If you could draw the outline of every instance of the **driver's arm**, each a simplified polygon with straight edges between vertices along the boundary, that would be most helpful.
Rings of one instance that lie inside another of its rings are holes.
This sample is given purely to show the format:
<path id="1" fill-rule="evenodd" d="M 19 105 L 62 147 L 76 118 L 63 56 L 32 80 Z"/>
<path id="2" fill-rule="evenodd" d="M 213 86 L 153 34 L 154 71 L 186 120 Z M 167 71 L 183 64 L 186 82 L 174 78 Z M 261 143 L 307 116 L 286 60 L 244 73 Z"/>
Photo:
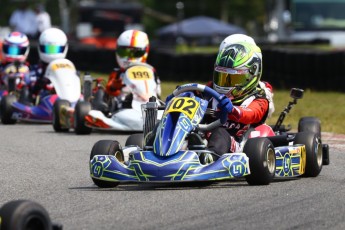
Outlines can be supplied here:
<path id="1" fill-rule="evenodd" d="M 108 95 L 117 96 L 121 94 L 121 90 L 123 86 L 123 84 L 122 80 L 119 76 L 119 72 L 118 71 L 115 71 L 111 72 L 108 78 L 108 81 L 106 85 L 106 92 Z"/>
<path id="2" fill-rule="evenodd" d="M 261 98 L 260 99 L 256 99 L 251 102 L 246 108 L 239 106 L 234 106 L 231 114 L 229 112 L 228 119 L 233 121 L 238 122 L 245 124 L 259 123 L 263 118 L 267 112 L 269 105 L 267 99 Z"/>

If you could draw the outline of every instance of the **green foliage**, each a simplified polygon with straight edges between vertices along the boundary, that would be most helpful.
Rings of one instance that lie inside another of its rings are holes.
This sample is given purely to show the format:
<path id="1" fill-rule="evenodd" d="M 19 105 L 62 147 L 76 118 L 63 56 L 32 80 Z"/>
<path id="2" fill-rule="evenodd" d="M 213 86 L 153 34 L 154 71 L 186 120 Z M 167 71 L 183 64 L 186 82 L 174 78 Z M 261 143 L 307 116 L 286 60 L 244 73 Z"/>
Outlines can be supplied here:
<path id="1" fill-rule="evenodd" d="M 183 0 L 180 1 L 184 3 L 184 9 L 183 18 L 187 18 L 200 15 L 204 15 L 224 20 L 228 22 L 244 28 L 249 32 L 253 30 L 261 30 L 255 32 L 262 32 L 265 18 L 265 4 L 266 0 L 245 1 L 241 0 Z M 173 17 L 177 20 L 178 18 L 178 13 L 176 7 L 178 0 L 174 1 L 150 0 L 139 0 L 143 5 L 154 10 Z M 155 29 L 171 23 L 172 22 L 164 22 L 152 17 L 148 15 L 144 15 L 144 21 L 145 29 L 153 38 Z M 253 28 L 253 24 L 256 24 L 255 28 Z"/>

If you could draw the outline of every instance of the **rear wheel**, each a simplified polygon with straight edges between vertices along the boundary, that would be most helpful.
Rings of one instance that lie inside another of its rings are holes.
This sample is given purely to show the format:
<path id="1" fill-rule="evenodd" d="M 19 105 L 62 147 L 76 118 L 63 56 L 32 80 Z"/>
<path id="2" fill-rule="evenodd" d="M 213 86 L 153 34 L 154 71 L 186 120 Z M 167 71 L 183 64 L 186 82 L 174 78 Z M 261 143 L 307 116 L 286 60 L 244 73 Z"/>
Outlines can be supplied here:
<path id="1" fill-rule="evenodd" d="M 312 132 L 318 134 L 321 139 L 321 122 L 318 118 L 314 117 L 304 117 L 299 120 L 298 128 L 298 132 L 307 132 L 305 131 Z"/>
<path id="2" fill-rule="evenodd" d="M 321 139 L 321 122 L 318 118 L 314 117 L 304 117 L 300 119 L 298 126 L 298 132 L 302 132 L 307 131 L 316 133 Z M 330 161 L 329 156 L 329 148 L 327 144 L 322 144 L 323 154 L 323 165 L 329 165 Z"/>
<path id="3" fill-rule="evenodd" d="M 80 135 L 89 134 L 92 132 L 92 128 L 86 126 L 85 123 L 85 117 L 89 112 L 91 109 L 91 104 L 88 102 L 84 101 L 80 101 L 76 104 L 75 108 L 74 117 L 74 125 L 75 133 Z"/>
<path id="4" fill-rule="evenodd" d="M 305 145 L 306 151 L 306 164 L 305 173 L 304 175 L 308 177 L 314 177 L 318 176 L 321 171 L 323 162 L 322 146 L 320 137 L 316 133 L 312 132 L 299 132 L 301 133 L 297 133 L 294 140 L 294 144 L 301 144 Z"/>
<path id="5" fill-rule="evenodd" d="M 96 142 L 93 147 L 91 151 L 90 157 L 90 161 L 92 160 L 95 155 L 111 155 L 116 157 L 120 162 L 124 162 L 124 156 L 121 145 L 120 145 L 118 141 L 110 140 L 101 140 L 97 142 Z M 104 188 L 109 188 L 116 187 L 119 183 L 120 182 L 106 181 L 95 178 L 92 177 L 93 182 L 99 187 Z"/>
<path id="6" fill-rule="evenodd" d="M 35 229 L 40 230 L 53 229 L 53 227 L 49 216 L 46 210 L 39 204 L 35 202 L 27 200 L 17 200 L 15 201 L 11 201 L 2 206 L 0 210 L 1 224 L 1 229 Z"/>
<path id="7" fill-rule="evenodd" d="M 133 134 L 128 137 L 126 141 L 125 146 L 129 146 L 132 145 L 137 146 L 142 149 L 143 149 L 143 145 L 144 139 L 143 133 L 135 133 L 137 134 Z"/>
<path id="8" fill-rule="evenodd" d="M 70 107 L 70 102 L 66 100 L 58 100 L 54 103 L 53 112 L 53 127 L 56 132 L 68 132 L 69 128 L 67 127 L 63 127 L 61 123 L 61 118 L 62 120 L 61 113 L 62 107 L 66 107 L 66 108 Z"/>
<path id="9" fill-rule="evenodd" d="M 272 143 L 269 139 L 265 138 L 250 138 L 246 143 L 244 147 L 243 152 L 248 156 L 249 160 L 249 165 L 251 174 L 245 177 L 248 184 L 253 185 L 268 185 L 273 179 L 275 175 L 276 163 L 275 152 L 274 147 Z"/>
<path id="10" fill-rule="evenodd" d="M 6 95 L 1 99 L 0 110 L 1 122 L 4 124 L 14 124 L 18 121 L 17 120 L 12 118 L 13 112 L 12 104 L 15 102 L 17 102 L 17 99 L 15 95 Z"/>

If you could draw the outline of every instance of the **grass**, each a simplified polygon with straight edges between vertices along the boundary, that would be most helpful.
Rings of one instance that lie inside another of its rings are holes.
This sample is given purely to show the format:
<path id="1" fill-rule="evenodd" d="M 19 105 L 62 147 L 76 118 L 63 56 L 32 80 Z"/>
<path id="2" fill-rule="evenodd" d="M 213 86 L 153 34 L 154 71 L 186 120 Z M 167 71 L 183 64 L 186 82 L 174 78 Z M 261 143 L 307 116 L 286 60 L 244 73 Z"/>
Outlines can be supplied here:
<path id="1" fill-rule="evenodd" d="M 291 112 L 287 115 L 284 124 L 291 124 L 293 128 L 297 129 L 298 121 L 301 117 L 308 116 L 313 116 L 319 118 L 321 121 L 321 127 L 323 132 L 329 132 L 340 133 L 345 134 L 345 124 L 344 120 L 345 116 L 345 107 L 343 106 L 345 98 L 345 94 L 336 92 L 318 92 L 314 91 L 306 90 L 302 99 L 298 100 L 297 104 L 292 108 Z M 275 111 L 272 117 L 266 122 L 270 124 L 275 123 L 279 116 L 281 111 L 285 108 L 288 103 L 288 101 L 293 100 L 289 96 L 289 91 L 285 90 L 281 90 L 274 92 Z"/>
<path id="2" fill-rule="evenodd" d="M 286 117 L 283 123 L 286 125 L 291 124 L 293 131 L 297 129 L 299 118 L 307 116 L 313 116 L 319 118 L 321 121 L 322 132 L 331 132 L 345 134 L 345 108 L 344 104 L 345 98 L 345 94 L 337 92 L 321 92 L 306 90 L 302 99 L 298 100 L 297 104 L 292 108 L 290 113 Z M 275 111 L 272 116 L 267 121 L 268 124 L 275 124 L 280 114 L 292 99 L 289 90 L 274 90 L 274 97 Z M 162 83 L 162 98 L 165 99 L 167 95 L 171 94 L 178 84 L 179 85 L 191 82 L 167 82 L 163 80 Z M 107 79 L 107 74 L 91 74 L 95 77 L 102 77 Z M 198 83 L 205 84 L 202 81 Z"/>

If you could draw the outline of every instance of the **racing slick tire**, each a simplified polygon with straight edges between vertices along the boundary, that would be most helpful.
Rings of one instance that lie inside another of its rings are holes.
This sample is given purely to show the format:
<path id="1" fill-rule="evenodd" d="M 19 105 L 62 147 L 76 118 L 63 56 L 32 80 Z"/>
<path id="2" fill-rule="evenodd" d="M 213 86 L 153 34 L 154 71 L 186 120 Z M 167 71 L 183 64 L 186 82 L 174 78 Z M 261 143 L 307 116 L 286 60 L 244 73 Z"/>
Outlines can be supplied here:
<path id="1" fill-rule="evenodd" d="M 132 145 L 137 146 L 142 149 L 143 149 L 144 138 L 143 133 L 134 133 L 136 134 L 131 134 L 127 139 L 125 145 L 126 146 L 128 146 Z"/>
<path id="2" fill-rule="evenodd" d="M 31 229 L 42 230 L 53 229 L 53 225 L 47 212 L 44 207 L 37 203 L 32 201 L 26 200 L 14 200 L 16 201 L 11 201 L 3 205 L 0 210 L 0 229 Z"/>
<path id="3" fill-rule="evenodd" d="M 95 155 L 111 155 L 116 157 L 120 162 L 124 162 L 124 156 L 121 145 L 118 141 L 110 140 L 99 140 L 99 141 L 95 143 L 91 151 L 90 157 L 90 161 L 92 160 Z M 111 188 L 116 187 L 119 183 L 120 182 L 106 181 L 95 178 L 92 177 L 93 182 L 99 187 L 102 188 Z"/>
<path id="4" fill-rule="evenodd" d="M 321 139 L 319 135 L 313 132 L 300 132 L 295 135 L 294 141 L 293 144 L 301 144 L 305 145 L 306 151 L 306 161 L 305 172 L 304 176 L 309 177 L 314 177 L 318 176 L 321 171 L 323 163 L 323 153 L 322 148 Z"/>
<path id="5" fill-rule="evenodd" d="M 69 107 L 71 106 L 69 101 L 65 100 L 58 100 L 54 103 L 53 110 L 53 127 L 56 132 L 68 132 L 69 130 L 69 128 L 67 127 L 62 127 L 61 123 L 60 122 L 61 118 L 60 114 L 61 108 L 65 106 L 65 107 Z"/>
<path id="6" fill-rule="evenodd" d="M 5 96 L 1 99 L 0 109 L 0 113 L 1 121 L 3 124 L 14 124 L 18 121 L 17 120 L 12 118 L 13 111 L 12 104 L 15 102 L 17 102 L 17 99 L 15 95 L 10 94 Z"/>
<path id="7" fill-rule="evenodd" d="M 251 174 L 244 177 L 249 185 L 268 185 L 273 179 L 275 175 L 276 165 L 276 160 L 274 147 L 271 141 L 266 138 L 261 137 L 257 138 L 252 138 L 248 139 L 244 147 L 243 152 L 248 156 L 249 160 L 249 165 Z"/>
<path id="8" fill-rule="evenodd" d="M 298 127 L 298 132 L 304 132 L 306 131 L 313 132 L 319 135 L 320 139 L 321 137 L 321 122 L 318 118 L 314 117 L 303 117 L 299 120 Z"/>
<path id="9" fill-rule="evenodd" d="M 313 132 L 318 134 L 321 139 L 321 122 L 318 118 L 314 117 L 304 117 L 299 120 L 298 128 L 298 132 L 302 132 L 307 131 Z M 329 148 L 327 144 L 322 144 L 323 150 L 323 165 L 329 165 L 330 161 L 329 156 Z"/>
<path id="10" fill-rule="evenodd" d="M 84 101 L 80 101 L 76 104 L 75 108 L 74 117 L 74 125 L 75 133 L 79 135 L 82 135 L 89 134 L 92 132 L 92 128 L 86 126 L 85 123 L 85 117 L 89 112 L 91 109 L 91 104 L 88 102 Z"/>

